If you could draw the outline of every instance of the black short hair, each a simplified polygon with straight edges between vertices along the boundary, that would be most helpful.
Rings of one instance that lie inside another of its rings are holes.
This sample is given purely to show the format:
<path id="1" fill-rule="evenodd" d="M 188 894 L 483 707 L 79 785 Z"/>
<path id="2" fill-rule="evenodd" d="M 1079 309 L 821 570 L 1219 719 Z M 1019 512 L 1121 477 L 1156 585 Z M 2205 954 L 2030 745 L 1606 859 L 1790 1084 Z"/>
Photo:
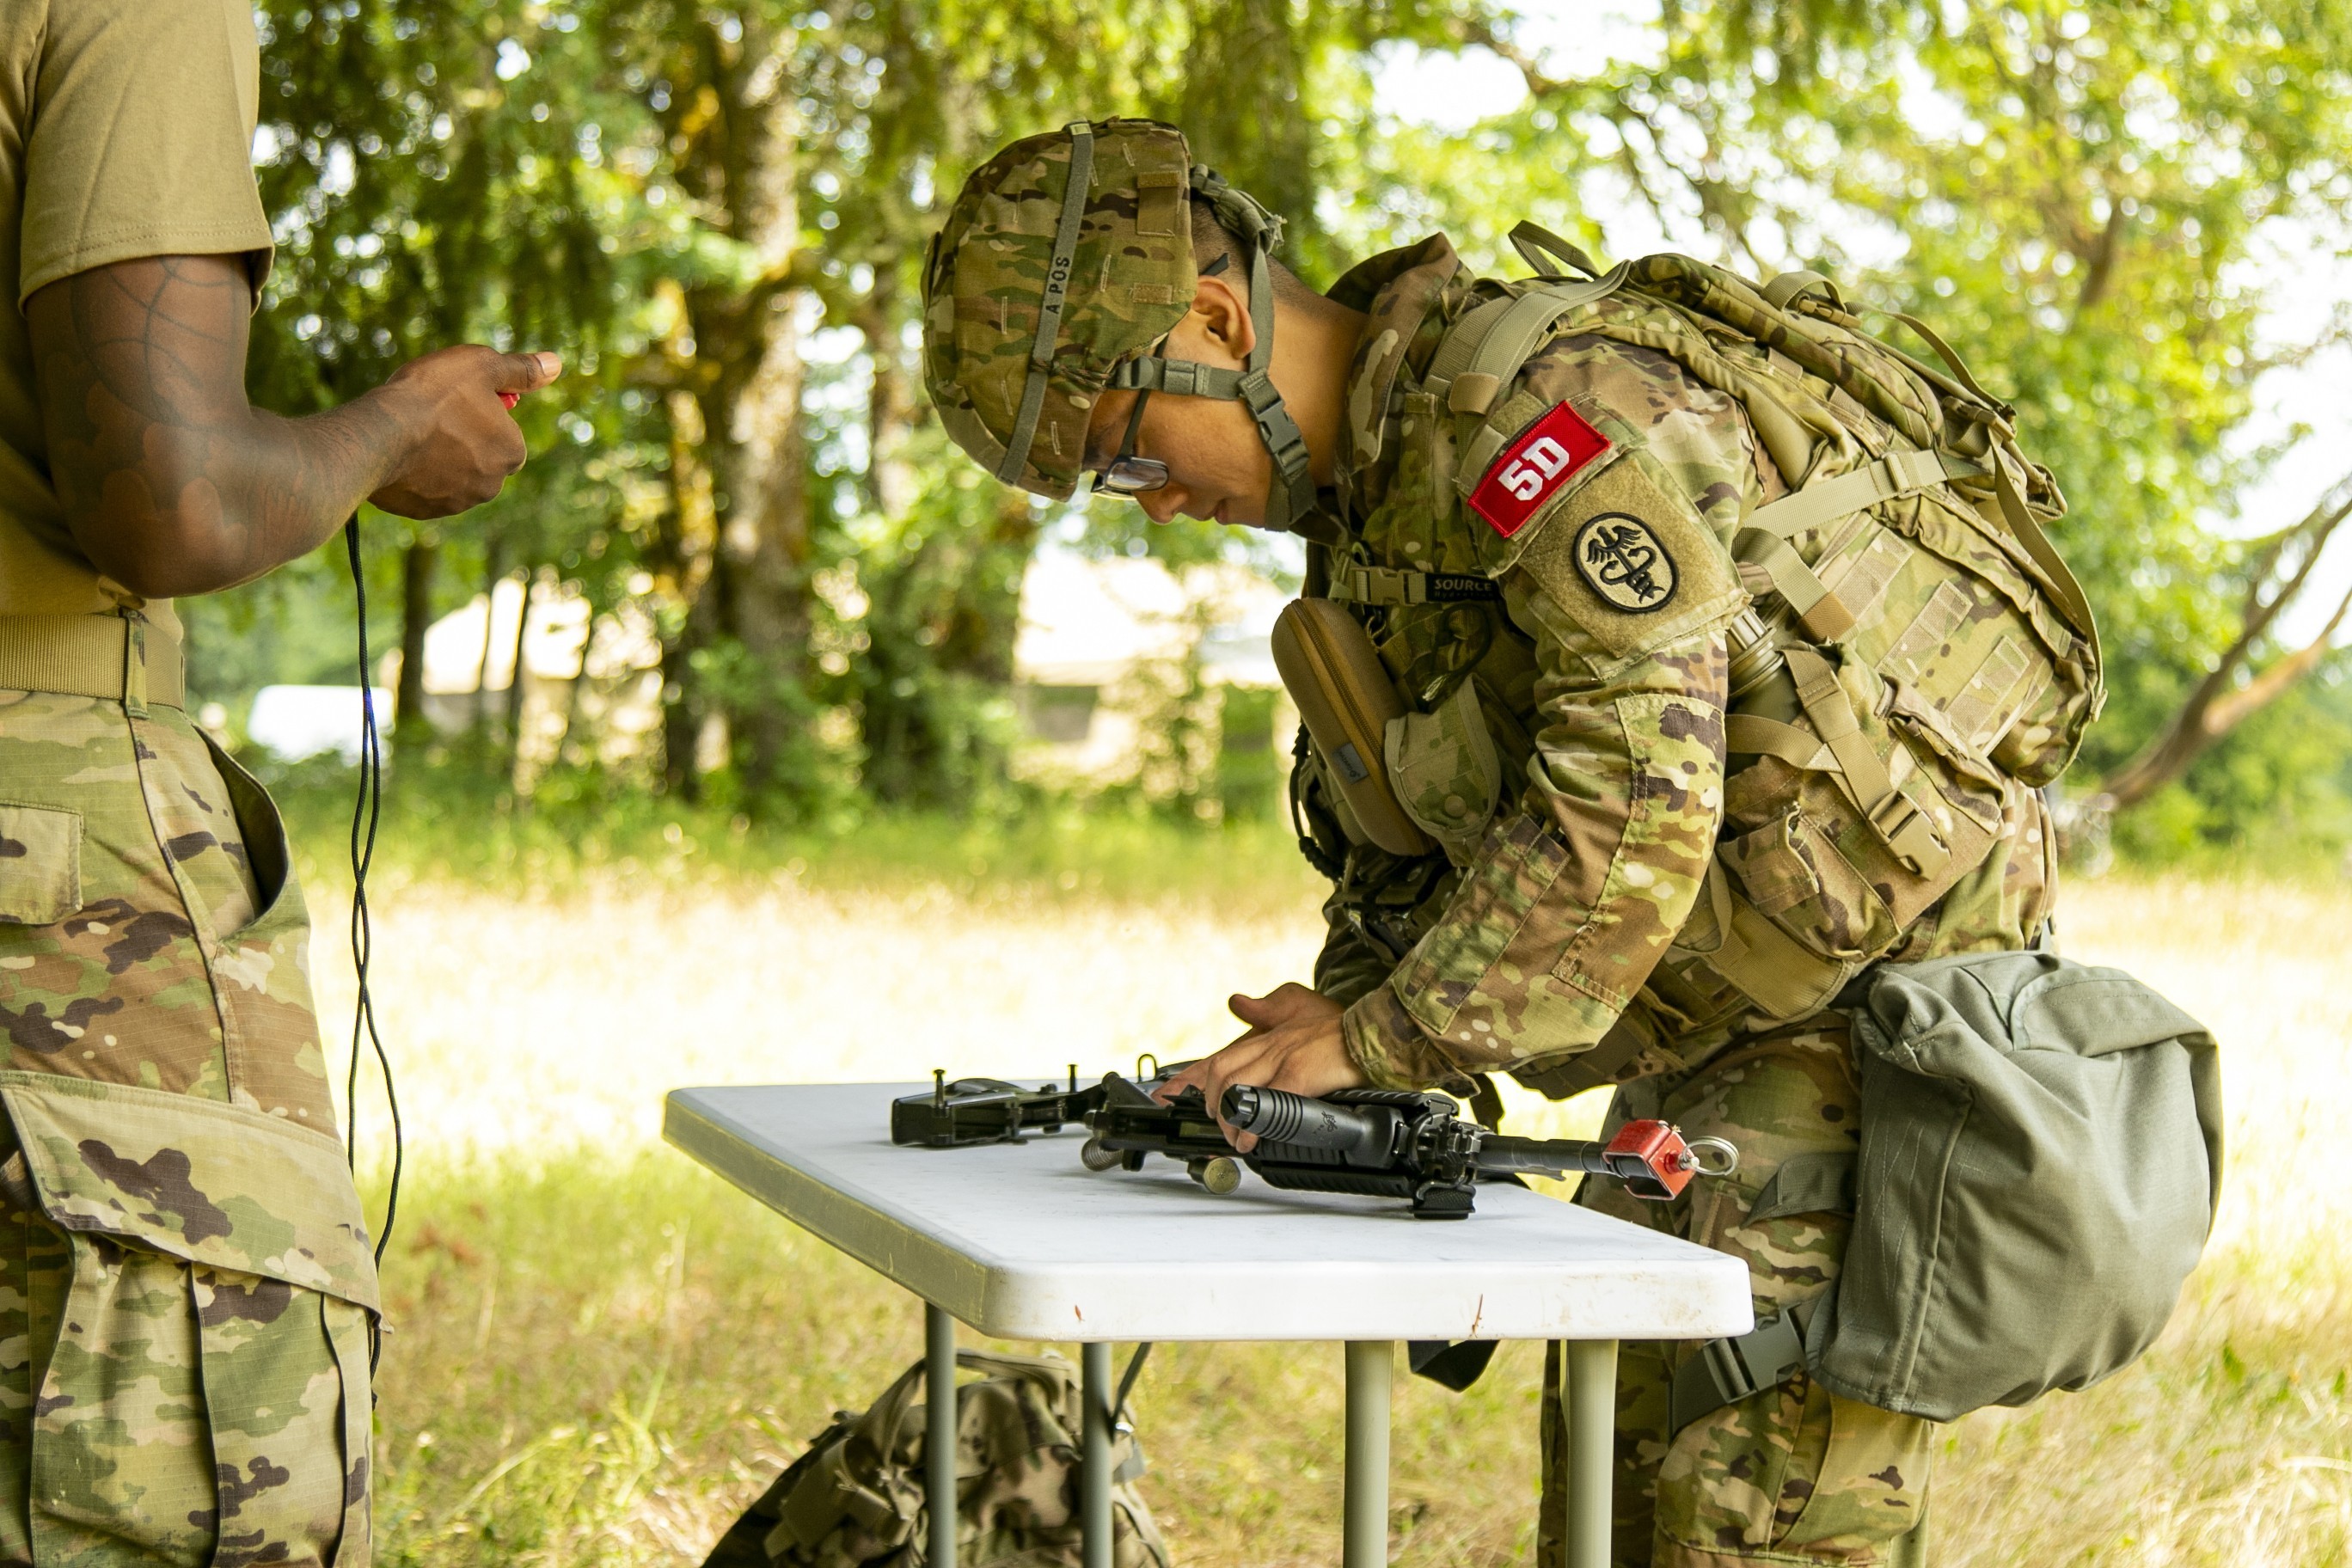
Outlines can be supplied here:
<path id="1" fill-rule="evenodd" d="M 1197 268 L 1205 273 L 1220 256 L 1227 258 L 1227 274 L 1246 293 L 1249 283 L 1249 274 L 1244 247 L 1239 238 L 1223 225 L 1209 202 L 1196 195 L 1191 199 L 1191 236 Z M 1307 299 L 1322 299 L 1276 257 L 1267 257 L 1276 300 L 1297 304 Z"/>

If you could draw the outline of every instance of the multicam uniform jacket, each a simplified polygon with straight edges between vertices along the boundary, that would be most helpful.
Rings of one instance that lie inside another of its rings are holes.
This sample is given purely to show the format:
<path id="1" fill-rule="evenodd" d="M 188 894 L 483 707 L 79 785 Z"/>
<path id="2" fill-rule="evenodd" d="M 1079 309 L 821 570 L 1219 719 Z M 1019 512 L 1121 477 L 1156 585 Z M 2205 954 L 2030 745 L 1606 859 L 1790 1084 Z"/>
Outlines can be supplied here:
<path id="1" fill-rule="evenodd" d="M 1442 236 L 1362 263 L 1331 294 L 1370 316 L 1351 371 L 1336 488 L 1337 532 L 1314 547 L 1309 592 L 1365 568 L 1494 577 L 1501 601 L 1360 607 L 1409 711 L 1418 713 L 1389 757 L 1400 800 L 1444 852 L 1414 860 L 1341 839 L 1327 814 L 1316 837 L 1341 865 L 1315 984 L 1342 1003 L 1349 1053 L 1376 1083 L 1403 1087 L 1507 1069 L 1534 1082 L 1619 1029 L 1639 1034 L 1611 1076 L 1629 1079 L 1695 1065 L 1734 1039 L 1779 1024 L 1676 958 L 1722 944 L 1708 866 L 1750 847 L 1739 896 L 1789 922 L 1812 921 L 1825 951 L 1906 959 L 2029 943 L 2051 903 L 2052 846 L 2039 795 L 2016 776 L 2063 764 L 2064 722 L 2082 693 L 2024 669 L 2032 585 L 2011 555 L 1973 535 L 1955 545 L 1919 522 L 1910 542 L 1879 527 L 1801 540 L 1857 609 L 1859 645 L 1875 635 L 1902 671 L 1862 693 L 1877 709 L 1908 690 L 1952 690 L 1950 700 L 1913 703 L 1921 732 L 1973 725 L 1931 786 L 1894 751 L 1899 783 L 1930 805 L 1959 872 L 1923 908 L 1865 884 L 1835 847 L 1861 831 L 1803 791 L 1799 771 L 1770 756 L 1726 777 L 1733 625 L 1756 595 L 1730 546 L 1743 519 L 1791 489 L 1738 399 L 1692 369 L 1728 360 L 1852 426 L 1822 446 L 1864 461 L 1885 430 L 1847 395 L 1760 345 L 1720 332 L 1647 292 L 1619 291 L 1570 310 L 1493 398 L 1487 424 L 1507 431 L 1559 428 L 1568 460 L 1531 517 L 1484 517 L 1456 486 L 1463 424 L 1424 383 L 1447 330 L 1501 287 L 1472 278 Z M 2005 769 L 1984 763 L 1990 735 L 2012 748 Z M 1528 443 L 1525 435 L 1493 461 L 1489 483 Z"/>
<path id="2" fill-rule="evenodd" d="M 1864 342 L 1833 300 L 1801 309 L 1677 258 L 1650 258 L 1597 283 L 1537 336 L 1515 372 L 1463 396 L 1465 317 L 1528 288 L 1475 279 L 1437 237 L 1359 266 L 1331 294 L 1370 315 L 1351 372 L 1332 510 L 1310 554 L 1307 589 L 1355 605 L 1402 701 L 1383 752 L 1398 805 L 1442 852 L 1406 858 L 1349 838 L 1320 755 L 1300 770 L 1311 853 L 1336 876 L 1316 989 L 1343 1003 L 1347 1048 L 1374 1083 L 1406 1088 L 1504 1070 L 1553 1095 L 1618 1080 L 1613 1117 L 1664 1116 L 1741 1147 L 1741 1172 L 1689 1204 L 1642 1205 L 1588 1192 L 1587 1204 L 1743 1258 L 1760 1320 L 1826 1290 L 1842 1267 L 1848 1220 L 1836 1196 L 1788 1188 L 1782 1171 L 1853 1157 L 1860 1113 L 1836 990 L 1872 962 L 2029 945 L 2054 899 L 2054 846 L 2038 789 L 2064 765 L 2100 694 L 2095 637 L 2079 592 L 2037 526 L 2063 510 L 2053 481 L 2016 453 L 2004 410 L 1969 384 Z M 1751 1561 L 1912 1566 L 1924 1553 L 1931 1428 L 1792 1378 L 1687 1421 L 1673 1417 L 1676 1373 L 1696 1347 L 1642 1344 L 1621 1362 L 1612 1561 L 1620 1568 L 1724 1568 Z M 1562 1561 L 1565 1522 L 1559 1378 L 1548 1379 L 1540 1563 Z"/>

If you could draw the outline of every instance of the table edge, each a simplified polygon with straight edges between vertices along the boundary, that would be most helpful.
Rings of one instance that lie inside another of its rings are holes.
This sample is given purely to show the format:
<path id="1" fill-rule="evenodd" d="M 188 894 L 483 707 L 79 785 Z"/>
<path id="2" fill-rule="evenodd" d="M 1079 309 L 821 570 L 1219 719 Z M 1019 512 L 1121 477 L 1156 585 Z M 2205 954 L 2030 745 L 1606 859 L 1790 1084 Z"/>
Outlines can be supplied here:
<path id="1" fill-rule="evenodd" d="M 675 1089 L 666 1093 L 663 1140 L 779 1216 L 991 1337 L 1053 1342 L 1083 1341 L 1047 1301 L 1072 1271 L 1018 1268 L 983 1252 L 961 1250 L 914 1229 L 853 1184 L 819 1179 L 760 1147 L 749 1129 L 706 1103 L 702 1095 L 787 1085 L 703 1085 Z M 1703 1247 L 1707 1262 L 1666 1264 L 1664 1271 L 1675 1275 L 1737 1273 L 1738 1279 L 1689 1279 L 1684 1282 L 1748 1319 L 1737 1332 L 1753 1325 L 1748 1271 L 1736 1257 Z M 1110 1338 L 1233 1342 L 1231 1334 L 1190 1335 L 1178 1327 L 1147 1334 L 1118 1332 Z M 1314 1342 L 1358 1336 L 1343 1332 L 1306 1334 L 1278 1331 L 1251 1339 L 1273 1342 Z M 1571 1338 L 1588 1340 L 1656 1338 L 1602 1330 L 1578 1335 L 1495 1335 L 1494 1340 Z M 855 1238 L 879 1228 L 893 1232 L 893 1246 L 879 1249 Z M 772 1192 L 780 1185 L 793 1209 L 782 1207 Z M 1443 1337 L 1487 1338 L 1474 1333 Z"/>
<path id="2" fill-rule="evenodd" d="M 850 1185 L 822 1182 L 787 1162 L 759 1150 L 740 1127 L 706 1107 L 680 1098 L 698 1091 L 689 1088 L 670 1090 L 665 1097 L 663 1140 L 782 1218 L 839 1251 L 976 1327 L 985 1316 L 987 1299 L 999 1265 L 982 1256 L 963 1253 L 906 1227 L 887 1210 Z M 886 1258 L 856 1243 L 843 1220 L 853 1215 L 898 1229 L 903 1244 Z M 749 1178 L 752 1172 L 774 1177 L 804 1200 L 793 1212 L 781 1207 Z M 761 1086 L 698 1086 L 732 1089 Z"/>

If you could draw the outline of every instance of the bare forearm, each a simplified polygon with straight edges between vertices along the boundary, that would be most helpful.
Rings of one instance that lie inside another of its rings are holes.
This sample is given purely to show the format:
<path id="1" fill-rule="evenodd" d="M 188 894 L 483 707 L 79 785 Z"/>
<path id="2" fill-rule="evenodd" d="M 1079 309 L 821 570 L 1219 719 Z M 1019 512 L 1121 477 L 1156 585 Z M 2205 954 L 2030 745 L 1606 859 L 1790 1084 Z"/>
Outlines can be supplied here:
<path id="1" fill-rule="evenodd" d="M 242 430 L 217 430 L 192 438 L 178 431 L 150 431 L 148 447 L 184 447 L 108 466 L 99 485 L 65 494 L 68 521 L 92 563 L 142 595 L 166 597 L 214 591 L 251 580 L 316 548 L 383 483 L 413 435 L 375 393 L 340 408 L 296 420 L 254 410 Z"/>
<path id="2" fill-rule="evenodd" d="M 53 483 L 73 535 L 92 564 L 138 595 L 164 597 L 217 590 L 254 578 L 315 548 L 364 500 L 414 519 L 447 516 L 488 500 L 526 458 L 524 442 L 507 411 L 520 395 L 549 384 L 562 370 L 554 355 L 502 353 L 473 344 L 441 349 L 407 363 L 383 385 L 340 408 L 295 420 L 250 407 L 243 389 L 252 297 L 239 258 L 179 255 L 110 264 L 45 287 L 26 303 Z"/>
<path id="3" fill-rule="evenodd" d="M 136 592 L 158 597 L 209 591 L 253 578 L 314 548 L 394 469 L 416 431 L 388 388 L 323 414 L 291 420 L 248 406 L 242 386 L 251 300 L 244 269 L 235 258 L 177 257 L 127 263 L 80 275 L 39 291 L 28 303 L 53 479 L 68 526 L 93 564 Z"/>

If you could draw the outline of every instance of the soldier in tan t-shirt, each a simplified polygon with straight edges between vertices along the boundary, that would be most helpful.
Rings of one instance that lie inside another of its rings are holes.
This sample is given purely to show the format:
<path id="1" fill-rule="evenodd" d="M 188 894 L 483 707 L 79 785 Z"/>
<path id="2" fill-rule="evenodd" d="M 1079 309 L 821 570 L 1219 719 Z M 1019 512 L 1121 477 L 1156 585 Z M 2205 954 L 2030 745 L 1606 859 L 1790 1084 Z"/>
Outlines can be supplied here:
<path id="1" fill-rule="evenodd" d="M 369 1555 L 369 1317 L 380 1308 L 362 1213 L 341 1156 L 305 969 L 308 921 L 268 796 L 186 721 L 172 598 L 244 583 L 319 546 L 363 500 L 411 518 L 446 516 L 492 497 L 526 453 L 500 396 L 541 387 L 558 372 L 553 357 L 457 346 L 423 357 L 345 407 L 295 421 L 250 408 L 243 388 L 249 320 L 272 241 L 249 165 L 259 67 L 250 0 L 8 0 L 0 5 L 0 268 L 15 278 L 19 311 L 0 310 L 0 1565 L 178 1563 L 363 1563 Z"/>

